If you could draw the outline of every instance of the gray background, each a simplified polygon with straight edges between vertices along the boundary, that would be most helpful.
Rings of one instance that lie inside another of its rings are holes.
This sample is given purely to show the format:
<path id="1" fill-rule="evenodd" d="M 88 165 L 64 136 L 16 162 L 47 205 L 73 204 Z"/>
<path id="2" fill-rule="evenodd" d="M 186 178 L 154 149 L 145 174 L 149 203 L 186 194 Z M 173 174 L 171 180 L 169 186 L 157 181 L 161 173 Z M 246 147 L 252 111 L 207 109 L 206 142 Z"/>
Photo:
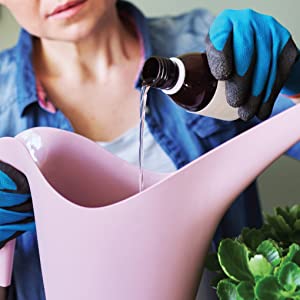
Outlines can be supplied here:
<path id="1" fill-rule="evenodd" d="M 300 0 L 274 0 L 270 1 L 264 0 L 229 0 L 225 1 L 199 0 L 172 0 L 134 0 L 132 2 L 138 5 L 147 16 L 154 16 L 170 14 L 175 14 L 199 7 L 204 7 L 216 14 L 226 8 L 232 8 L 236 9 L 245 8 L 252 8 L 263 13 L 272 15 L 285 26 L 289 29 L 298 45 L 300 45 L 300 28 L 299 24 Z M 300 196 L 300 175 L 300 163 L 288 157 L 283 156 L 264 172 L 259 178 L 259 185 L 263 209 L 269 212 L 273 206 L 280 205 L 288 205 L 299 202 Z M 2 6 L 0 16 L 0 50 L 13 45 L 16 41 L 18 33 L 18 27 L 9 13 Z M 253 145 L 253 151 L 255 151 L 255 145 Z"/>

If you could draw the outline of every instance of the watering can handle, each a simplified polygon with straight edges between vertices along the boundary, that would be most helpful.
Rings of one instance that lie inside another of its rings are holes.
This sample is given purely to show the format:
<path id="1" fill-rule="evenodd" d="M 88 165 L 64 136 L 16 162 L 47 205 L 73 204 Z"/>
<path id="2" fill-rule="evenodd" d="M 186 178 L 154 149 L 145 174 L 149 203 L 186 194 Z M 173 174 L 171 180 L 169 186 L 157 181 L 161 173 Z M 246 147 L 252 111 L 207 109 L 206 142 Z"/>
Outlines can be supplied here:
<path id="1" fill-rule="evenodd" d="M 0 264 L 1 268 L 0 277 L 0 287 L 7 287 L 10 285 L 11 281 L 13 263 L 13 259 L 15 246 L 15 240 L 11 240 L 1 249 L 0 250 Z"/>

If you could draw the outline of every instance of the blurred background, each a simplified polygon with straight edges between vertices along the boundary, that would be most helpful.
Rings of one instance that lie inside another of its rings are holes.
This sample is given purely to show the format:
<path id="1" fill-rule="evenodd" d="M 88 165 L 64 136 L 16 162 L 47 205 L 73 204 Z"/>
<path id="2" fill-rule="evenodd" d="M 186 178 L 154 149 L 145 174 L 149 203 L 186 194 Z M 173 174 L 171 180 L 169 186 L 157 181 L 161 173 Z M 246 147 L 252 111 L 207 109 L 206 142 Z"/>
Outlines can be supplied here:
<path id="1" fill-rule="evenodd" d="M 226 8 L 238 9 L 245 8 L 251 8 L 263 13 L 272 15 L 291 32 L 298 46 L 300 45 L 300 23 L 299 18 L 300 4 L 300 0 L 274 0 L 270 1 L 264 0 L 224 0 L 222 1 L 202 0 L 167 0 L 132 0 L 147 16 L 175 15 L 198 7 L 206 8 L 216 15 Z M 263 210 L 270 212 L 273 206 L 282 205 L 289 205 L 299 202 L 300 198 L 300 162 L 285 156 L 283 156 L 265 171 L 259 178 L 259 187 Z M 0 50 L 12 46 L 17 40 L 19 29 L 13 18 L 5 8 L 1 6 L 0 13 Z M 248 146 L 255 149 L 255 145 Z"/>

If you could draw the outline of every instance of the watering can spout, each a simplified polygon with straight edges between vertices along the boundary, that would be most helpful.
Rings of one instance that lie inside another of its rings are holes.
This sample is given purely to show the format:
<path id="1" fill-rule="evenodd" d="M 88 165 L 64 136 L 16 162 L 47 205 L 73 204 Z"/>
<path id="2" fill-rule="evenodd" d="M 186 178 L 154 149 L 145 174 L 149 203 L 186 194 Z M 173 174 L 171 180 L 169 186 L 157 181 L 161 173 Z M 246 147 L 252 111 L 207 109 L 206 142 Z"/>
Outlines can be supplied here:
<path id="1" fill-rule="evenodd" d="M 102 299 L 113 300 L 121 299 L 128 300 L 191 300 L 195 298 L 203 264 L 212 237 L 221 218 L 234 199 L 270 164 L 300 139 L 300 106 L 295 106 L 225 143 L 172 174 L 161 174 L 145 171 L 145 191 L 138 192 L 139 169 L 114 156 L 87 139 L 73 133 L 51 128 L 34 128 L 22 133 L 15 138 L 0 139 L 0 159 L 14 166 L 26 175 L 30 184 L 35 215 L 40 256 L 43 278 L 47 300 L 71 299 L 76 300 L 85 299 L 88 290 L 90 300 Z M 12 155 L 11 146 L 16 146 L 19 150 Z M 0 252 L 3 257 L 12 251 Z"/>

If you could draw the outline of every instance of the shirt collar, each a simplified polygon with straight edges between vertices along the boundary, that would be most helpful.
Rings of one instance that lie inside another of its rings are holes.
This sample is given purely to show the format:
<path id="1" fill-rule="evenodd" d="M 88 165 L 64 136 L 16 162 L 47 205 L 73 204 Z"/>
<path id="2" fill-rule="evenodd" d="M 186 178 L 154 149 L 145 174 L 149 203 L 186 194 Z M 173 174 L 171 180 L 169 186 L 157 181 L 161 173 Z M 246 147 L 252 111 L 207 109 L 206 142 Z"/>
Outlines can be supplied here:
<path id="1" fill-rule="evenodd" d="M 32 37 L 25 29 L 21 29 L 18 42 L 15 48 L 15 57 L 17 69 L 16 78 L 17 101 L 19 109 L 21 115 L 23 115 L 25 108 L 37 100 L 36 82 L 35 77 L 32 61 L 32 54 L 33 48 Z"/>
<path id="2" fill-rule="evenodd" d="M 18 42 L 15 47 L 15 56 L 17 68 L 16 79 L 17 101 L 21 117 L 29 105 L 38 101 L 36 78 L 35 75 L 32 61 L 33 49 L 33 36 L 29 34 L 25 29 L 21 29 Z M 149 30 L 147 20 L 141 11 L 134 5 L 126 1 L 117 1 L 118 10 L 132 17 L 135 24 L 139 32 L 143 46 L 144 60 L 150 57 L 152 52 Z M 140 89 L 141 87 L 141 78 L 139 73 L 135 83 L 135 88 Z"/>

